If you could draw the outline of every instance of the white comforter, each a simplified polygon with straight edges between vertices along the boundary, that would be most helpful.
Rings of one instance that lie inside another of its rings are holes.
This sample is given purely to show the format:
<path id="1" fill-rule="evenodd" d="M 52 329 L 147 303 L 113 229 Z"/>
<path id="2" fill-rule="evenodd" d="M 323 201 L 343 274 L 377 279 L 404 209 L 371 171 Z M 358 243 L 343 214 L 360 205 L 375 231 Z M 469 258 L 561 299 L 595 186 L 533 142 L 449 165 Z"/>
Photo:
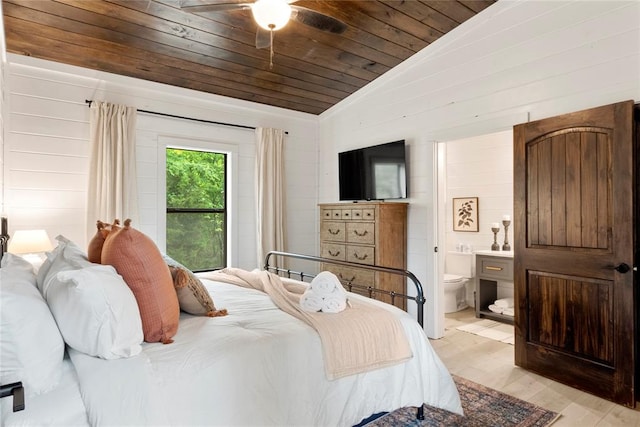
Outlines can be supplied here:
<path id="1" fill-rule="evenodd" d="M 31 427 L 36 426 L 41 427 L 45 426 L 66 427 L 82 427 L 89 426 L 85 408 L 79 391 L 76 372 L 71 361 L 65 357 L 61 374 L 61 381 L 55 388 L 44 394 L 25 396 L 25 409 L 17 412 L 12 411 L 13 398 L 7 397 L 0 400 L 0 424 L 4 427 Z"/>
<path id="2" fill-rule="evenodd" d="M 408 314 L 389 305 L 375 302 L 399 316 L 410 340 L 413 357 L 406 363 L 330 381 L 326 379 L 319 337 L 311 327 L 276 308 L 267 295 L 261 292 L 232 285 L 204 280 L 218 308 L 228 308 L 229 316 L 212 318 L 183 315 L 174 343 L 167 345 L 159 343 L 145 343 L 141 354 L 133 358 L 107 361 L 70 350 L 70 355 L 78 374 L 82 395 L 91 425 L 208 425 L 241 426 L 271 425 L 284 426 L 352 426 L 371 414 L 424 403 L 462 413 L 459 397 L 451 376 L 433 350 L 419 325 Z"/>

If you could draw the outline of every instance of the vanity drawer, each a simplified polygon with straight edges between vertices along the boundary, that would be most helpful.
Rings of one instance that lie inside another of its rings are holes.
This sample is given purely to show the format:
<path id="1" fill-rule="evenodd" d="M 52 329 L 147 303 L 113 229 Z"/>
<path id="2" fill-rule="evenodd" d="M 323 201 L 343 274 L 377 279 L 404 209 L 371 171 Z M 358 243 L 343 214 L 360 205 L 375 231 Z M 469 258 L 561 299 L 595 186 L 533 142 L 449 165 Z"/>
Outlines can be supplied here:
<path id="1" fill-rule="evenodd" d="M 484 258 L 480 256 L 476 258 L 478 263 L 479 261 L 478 272 L 479 277 L 486 278 L 500 279 L 508 281 L 513 281 L 513 261 L 489 256 Z"/>
<path id="2" fill-rule="evenodd" d="M 353 243 L 368 244 L 373 245 L 375 242 L 375 223 L 353 222 L 346 224 L 346 241 L 349 243 Z"/>
<path id="3" fill-rule="evenodd" d="M 375 265 L 375 248 L 367 246 L 347 245 L 346 248 L 346 261 L 353 262 L 362 264 Z"/>
<path id="4" fill-rule="evenodd" d="M 321 221 L 321 240 L 326 241 L 345 242 L 346 240 L 345 223 L 336 221 Z"/>

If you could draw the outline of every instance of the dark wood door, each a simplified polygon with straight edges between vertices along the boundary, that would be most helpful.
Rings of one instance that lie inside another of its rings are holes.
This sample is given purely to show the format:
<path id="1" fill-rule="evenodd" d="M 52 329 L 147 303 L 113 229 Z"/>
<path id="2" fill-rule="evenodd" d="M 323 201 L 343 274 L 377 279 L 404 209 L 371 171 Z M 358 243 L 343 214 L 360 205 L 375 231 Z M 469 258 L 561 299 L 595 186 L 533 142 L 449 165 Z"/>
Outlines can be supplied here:
<path id="1" fill-rule="evenodd" d="M 514 280 L 516 304 L 515 311 L 515 361 L 517 365 L 568 385 L 628 406 L 634 406 L 635 302 L 632 270 L 624 271 L 633 265 L 633 102 L 629 101 L 514 126 Z"/>

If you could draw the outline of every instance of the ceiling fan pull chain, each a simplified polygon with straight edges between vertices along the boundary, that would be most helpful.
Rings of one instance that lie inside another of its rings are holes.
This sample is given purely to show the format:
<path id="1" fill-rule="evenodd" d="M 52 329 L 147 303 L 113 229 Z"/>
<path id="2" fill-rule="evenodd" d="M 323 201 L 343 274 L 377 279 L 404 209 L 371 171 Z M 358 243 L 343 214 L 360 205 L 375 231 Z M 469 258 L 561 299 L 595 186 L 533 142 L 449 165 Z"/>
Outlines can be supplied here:
<path id="1" fill-rule="evenodd" d="M 273 57 L 274 53 L 273 42 L 273 32 L 274 34 L 273 26 L 271 26 L 270 31 L 270 69 L 274 68 L 273 67 Z"/>

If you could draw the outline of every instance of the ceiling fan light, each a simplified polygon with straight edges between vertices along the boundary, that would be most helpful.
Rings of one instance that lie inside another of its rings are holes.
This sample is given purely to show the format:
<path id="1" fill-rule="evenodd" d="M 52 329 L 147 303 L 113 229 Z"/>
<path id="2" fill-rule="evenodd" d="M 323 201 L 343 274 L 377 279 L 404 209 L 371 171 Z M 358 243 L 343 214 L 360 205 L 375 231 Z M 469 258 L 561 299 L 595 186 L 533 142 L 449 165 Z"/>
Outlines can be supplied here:
<path id="1" fill-rule="evenodd" d="M 258 0 L 251 5 L 253 16 L 259 26 L 267 30 L 277 30 L 285 26 L 289 20 L 291 15 L 291 8 L 285 0 Z"/>

